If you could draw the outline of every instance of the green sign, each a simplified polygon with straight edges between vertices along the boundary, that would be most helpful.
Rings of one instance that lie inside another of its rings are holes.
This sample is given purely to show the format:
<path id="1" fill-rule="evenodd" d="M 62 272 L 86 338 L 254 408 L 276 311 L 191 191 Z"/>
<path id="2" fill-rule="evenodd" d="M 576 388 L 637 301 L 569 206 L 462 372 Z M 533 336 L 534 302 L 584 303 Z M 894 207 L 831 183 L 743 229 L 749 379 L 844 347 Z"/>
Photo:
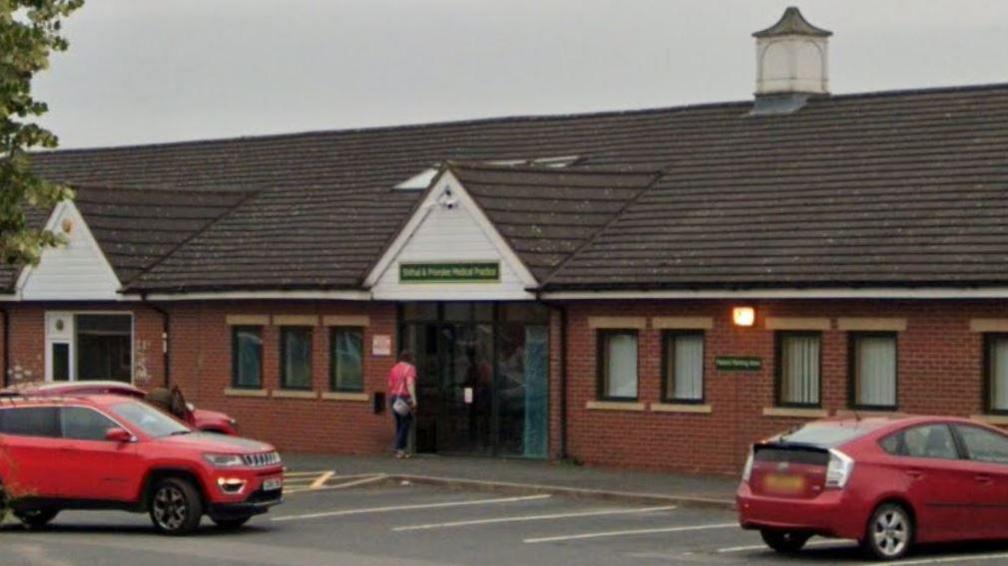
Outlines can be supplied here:
<path id="1" fill-rule="evenodd" d="M 715 358 L 715 363 L 716 369 L 720 371 L 759 371 L 762 367 L 762 359 L 758 357 L 748 356 L 723 356 Z"/>
<path id="2" fill-rule="evenodd" d="M 500 278 L 500 267 L 499 262 L 467 262 L 463 263 L 400 263 L 400 282 L 405 283 L 485 283 L 498 282 Z"/>

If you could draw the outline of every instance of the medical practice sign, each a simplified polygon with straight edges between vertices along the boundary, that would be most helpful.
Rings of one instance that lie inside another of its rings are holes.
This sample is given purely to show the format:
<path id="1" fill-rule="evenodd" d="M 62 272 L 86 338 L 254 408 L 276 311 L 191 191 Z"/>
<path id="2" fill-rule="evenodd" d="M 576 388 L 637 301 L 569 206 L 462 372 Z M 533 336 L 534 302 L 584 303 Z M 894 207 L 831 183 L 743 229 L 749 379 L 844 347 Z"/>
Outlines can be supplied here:
<path id="1" fill-rule="evenodd" d="M 500 281 L 500 262 L 439 262 L 437 263 L 401 263 L 399 267 L 399 278 L 401 283 L 491 283 Z"/>

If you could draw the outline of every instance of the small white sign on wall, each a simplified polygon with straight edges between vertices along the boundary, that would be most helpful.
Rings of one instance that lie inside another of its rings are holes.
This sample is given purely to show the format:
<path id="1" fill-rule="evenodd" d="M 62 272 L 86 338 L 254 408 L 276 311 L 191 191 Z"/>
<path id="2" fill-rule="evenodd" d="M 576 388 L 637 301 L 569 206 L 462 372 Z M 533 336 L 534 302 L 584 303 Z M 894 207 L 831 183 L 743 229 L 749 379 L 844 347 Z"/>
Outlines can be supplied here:
<path id="1" fill-rule="evenodd" d="M 392 341 L 390 335 L 384 335 L 380 334 L 378 335 L 374 335 L 372 341 L 372 355 L 377 356 L 387 356 L 391 355 L 391 345 Z"/>

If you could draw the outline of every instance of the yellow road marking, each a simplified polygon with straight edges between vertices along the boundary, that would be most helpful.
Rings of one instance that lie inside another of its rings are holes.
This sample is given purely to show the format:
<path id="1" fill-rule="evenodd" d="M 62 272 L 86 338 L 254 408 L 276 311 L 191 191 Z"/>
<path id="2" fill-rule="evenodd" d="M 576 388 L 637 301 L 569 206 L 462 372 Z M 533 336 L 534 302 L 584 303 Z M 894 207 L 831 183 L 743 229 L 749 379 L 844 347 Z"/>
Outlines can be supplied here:
<path id="1" fill-rule="evenodd" d="M 310 487 L 313 489 L 317 489 L 325 485 L 328 480 L 336 474 L 333 471 L 329 471 L 322 474 L 311 483 Z"/>

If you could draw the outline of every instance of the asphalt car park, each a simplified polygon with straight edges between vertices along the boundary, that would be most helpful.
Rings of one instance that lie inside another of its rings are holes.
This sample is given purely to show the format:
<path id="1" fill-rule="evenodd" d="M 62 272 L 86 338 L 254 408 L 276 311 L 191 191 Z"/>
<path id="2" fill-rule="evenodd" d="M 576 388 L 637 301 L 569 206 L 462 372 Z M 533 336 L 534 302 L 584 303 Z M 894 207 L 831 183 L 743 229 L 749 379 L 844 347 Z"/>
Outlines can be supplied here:
<path id="1" fill-rule="evenodd" d="M 380 475 L 341 476 L 331 472 L 297 472 L 287 475 L 287 500 L 268 514 L 253 518 L 245 528 L 234 532 L 217 531 L 207 520 L 193 536 L 181 539 L 156 535 L 145 516 L 114 512 L 63 512 L 44 530 L 28 531 L 12 520 L 0 529 L 0 564 L 9 565 L 135 564 L 141 560 L 147 566 L 186 564 L 278 564 L 289 565 L 346 564 L 363 565 L 392 564 L 415 565 L 438 564 L 674 564 L 851 564 L 863 562 L 854 542 L 813 539 L 799 556 L 780 556 L 762 545 L 758 534 L 738 529 L 734 511 L 658 504 L 645 505 L 552 496 L 544 493 L 510 494 L 456 490 L 413 484 L 394 483 Z M 901 564 L 998 564 L 1008 562 L 1008 543 L 999 545 L 962 545 L 924 549 Z"/>

